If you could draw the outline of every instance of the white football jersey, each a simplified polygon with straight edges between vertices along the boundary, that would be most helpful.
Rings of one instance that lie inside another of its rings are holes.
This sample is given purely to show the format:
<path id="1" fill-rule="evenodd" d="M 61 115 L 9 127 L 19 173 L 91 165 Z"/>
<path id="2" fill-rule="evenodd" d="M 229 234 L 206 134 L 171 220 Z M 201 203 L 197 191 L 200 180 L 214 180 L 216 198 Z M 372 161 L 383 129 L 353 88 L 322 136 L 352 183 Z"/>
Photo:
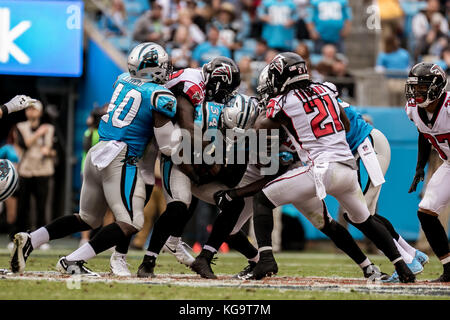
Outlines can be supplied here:
<path id="1" fill-rule="evenodd" d="M 346 135 L 344 126 L 339 118 L 340 110 L 334 93 L 326 87 L 321 85 L 311 85 L 315 95 L 306 96 L 304 91 L 298 90 L 291 90 L 286 96 L 280 95 L 270 100 L 267 109 L 267 118 L 274 118 L 279 112 L 283 112 L 291 121 L 289 128 L 283 125 L 301 160 L 305 162 L 313 162 L 318 163 L 344 161 L 354 159 L 346 139 Z"/>
<path id="2" fill-rule="evenodd" d="M 204 103 L 205 93 L 205 84 L 203 74 L 200 68 L 195 69 L 193 68 L 187 68 L 174 72 L 170 77 L 170 79 L 165 85 L 166 88 L 170 89 L 174 87 L 178 84 L 182 82 L 184 85 L 183 89 L 183 93 L 189 98 L 191 102 L 194 106 L 200 104 Z"/>
<path id="3" fill-rule="evenodd" d="M 413 100 L 407 102 L 405 109 L 410 120 L 414 122 L 418 129 L 429 141 L 438 152 L 441 158 L 445 161 L 450 162 L 450 92 L 446 92 L 446 96 L 444 101 L 438 108 L 431 119 L 429 119 L 426 110 L 415 105 Z"/>

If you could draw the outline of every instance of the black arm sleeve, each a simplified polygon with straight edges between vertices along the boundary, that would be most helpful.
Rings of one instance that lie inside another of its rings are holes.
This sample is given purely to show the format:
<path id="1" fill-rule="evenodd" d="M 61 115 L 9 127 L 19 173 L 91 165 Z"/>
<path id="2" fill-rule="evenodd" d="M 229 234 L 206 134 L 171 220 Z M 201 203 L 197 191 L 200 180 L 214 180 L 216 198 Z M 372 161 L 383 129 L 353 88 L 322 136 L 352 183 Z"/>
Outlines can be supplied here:
<path id="1" fill-rule="evenodd" d="M 420 168 L 424 169 L 428 161 L 431 151 L 431 145 L 421 132 L 419 132 L 418 145 L 418 154 L 416 170 Z"/>

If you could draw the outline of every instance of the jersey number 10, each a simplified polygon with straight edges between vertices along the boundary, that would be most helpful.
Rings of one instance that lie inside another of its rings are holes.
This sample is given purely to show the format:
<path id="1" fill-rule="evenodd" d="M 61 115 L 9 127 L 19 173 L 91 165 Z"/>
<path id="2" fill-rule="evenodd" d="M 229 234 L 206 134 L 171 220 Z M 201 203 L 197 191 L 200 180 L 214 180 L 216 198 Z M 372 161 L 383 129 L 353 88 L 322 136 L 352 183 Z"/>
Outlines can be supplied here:
<path id="1" fill-rule="evenodd" d="M 114 127 L 121 128 L 130 125 L 133 120 L 136 116 L 139 110 L 142 100 L 142 94 L 138 91 L 134 89 L 129 90 L 119 104 L 118 97 L 125 86 L 119 82 L 114 92 L 106 114 L 102 118 L 103 121 L 108 122 L 111 112 L 113 112 L 112 117 L 112 124 Z M 129 103 L 130 99 L 133 99 L 131 105 L 127 111 L 123 116 L 122 114 L 124 109 Z"/>

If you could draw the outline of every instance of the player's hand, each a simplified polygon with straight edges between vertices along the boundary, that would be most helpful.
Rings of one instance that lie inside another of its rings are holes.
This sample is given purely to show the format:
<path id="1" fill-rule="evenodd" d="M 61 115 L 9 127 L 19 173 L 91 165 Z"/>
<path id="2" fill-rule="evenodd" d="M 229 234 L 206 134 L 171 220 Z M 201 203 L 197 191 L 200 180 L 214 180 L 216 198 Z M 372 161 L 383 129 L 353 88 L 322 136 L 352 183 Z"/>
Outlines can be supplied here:
<path id="1" fill-rule="evenodd" d="M 222 211 L 231 204 L 232 201 L 234 200 L 232 192 L 231 191 L 233 190 L 220 190 L 215 193 L 213 197 L 218 208 Z"/>
<path id="2" fill-rule="evenodd" d="M 419 182 L 424 180 L 425 173 L 423 168 L 419 168 L 415 170 L 417 171 L 416 172 L 413 181 L 409 189 L 408 193 L 412 193 L 412 192 L 416 191 L 417 186 Z"/>
<path id="3" fill-rule="evenodd" d="M 6 108 L 8 109 L 8 113 L 16 112 L 22 110 L 26 108 L 31 104 L 37 101 L 37 100 L 24 95 L 18 95 L 9 101 L 10 102 L 5 103 Z"/>

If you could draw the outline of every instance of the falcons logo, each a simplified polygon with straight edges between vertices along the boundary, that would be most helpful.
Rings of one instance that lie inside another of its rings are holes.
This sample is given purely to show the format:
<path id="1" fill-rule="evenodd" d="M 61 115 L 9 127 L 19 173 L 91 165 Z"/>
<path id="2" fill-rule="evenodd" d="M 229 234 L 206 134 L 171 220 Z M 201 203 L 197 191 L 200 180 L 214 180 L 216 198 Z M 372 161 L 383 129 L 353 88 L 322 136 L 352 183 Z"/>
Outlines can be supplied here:
<path id="1" fill-rule="evenodd" d="M 437 65 L 433 65 L 430 70 L 433 74 L 440 75 L 444 76 L 444 73 L 442 69 Z"/>
<path id="2" fill-rule="evenodd" d="M 277 55 L 272 61 L 269 68 L 272 69 L 276 69 L 280 75 L 282 73 L 284 66 L 284 60 L 282 56 L 281 55 Z"/>
<path id="3" fill-rule="evenodd" d="M 212 77 L 221 77 L 223 82 L 230 84 L 232 83 L 232 73 L 231 66 L 227 64 L 223 63 L 222 62 L 222 66 L 217 68 L 212 71 L 211 76 Z"/>

